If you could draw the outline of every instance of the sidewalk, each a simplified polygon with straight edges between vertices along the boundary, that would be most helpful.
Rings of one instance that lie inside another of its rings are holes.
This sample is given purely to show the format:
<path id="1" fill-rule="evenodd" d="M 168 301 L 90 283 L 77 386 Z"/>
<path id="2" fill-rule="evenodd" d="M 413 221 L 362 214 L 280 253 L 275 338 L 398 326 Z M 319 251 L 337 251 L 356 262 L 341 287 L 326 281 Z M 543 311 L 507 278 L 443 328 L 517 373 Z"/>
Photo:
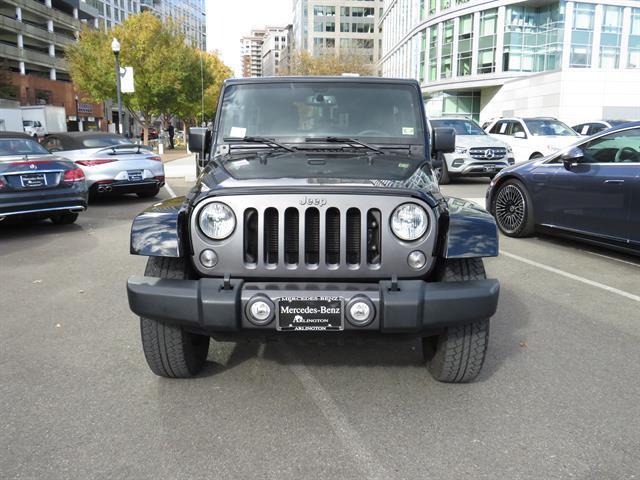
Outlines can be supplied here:
<path id="1" fill-rule="evenodd" d="M 184 151 L 182 151 L 182 156 L 174 158 L 170 160 L 165 160 L 163 156 L 165 175 L 166 179 L 176 178 L 180 178 L 188 182 L 194 182 L 196 179 L 196 167 L 195 154 L 193 154 L 186 156 Z"/>
<path id="2" fill-rule="evenodd" d="M 165 149 L 163 154 L 159 156 L 161 156 L 163 163 L 171 162 L 178 159 L 182 158 L 188 155 L 185 148 L 181 148 L 172 150 L 168 149 Z"/>

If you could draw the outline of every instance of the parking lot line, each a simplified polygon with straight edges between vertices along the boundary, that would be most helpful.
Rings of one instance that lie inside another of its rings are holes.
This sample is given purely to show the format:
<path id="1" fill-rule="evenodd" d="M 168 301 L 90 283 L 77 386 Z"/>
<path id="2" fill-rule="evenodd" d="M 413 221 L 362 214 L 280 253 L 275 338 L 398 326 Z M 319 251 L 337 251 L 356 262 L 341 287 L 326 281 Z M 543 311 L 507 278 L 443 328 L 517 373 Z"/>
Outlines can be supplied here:
<path id="1" fill-rule="evenodd" d="M 501 250 L 500 254 L 513 259 L 530 265 L 571 279 L 621 296 L 635 301 L 640 303 L 640 296 L 591 280 L 535 261 Z"/>
<path id="2" fill-rule="evenodd" d="M 177 196 L 177 195 L 166 181 L 165 179 L 165 184 L 164 186 L 165 188 L 172 198 L 178 197 Z"/>

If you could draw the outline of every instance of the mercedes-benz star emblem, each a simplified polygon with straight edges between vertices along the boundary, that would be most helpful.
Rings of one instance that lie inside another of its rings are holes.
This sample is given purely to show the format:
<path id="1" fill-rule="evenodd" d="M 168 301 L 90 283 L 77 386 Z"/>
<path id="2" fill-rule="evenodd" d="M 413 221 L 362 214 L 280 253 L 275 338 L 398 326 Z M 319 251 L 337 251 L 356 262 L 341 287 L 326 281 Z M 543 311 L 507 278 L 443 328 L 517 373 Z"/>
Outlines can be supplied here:
<path id="1" fill-rule="evenodd" d="M 491 149 L 487 149 L 485 152 L 485 157 L 490 159 L 494 157 L 494 151 Z"/>

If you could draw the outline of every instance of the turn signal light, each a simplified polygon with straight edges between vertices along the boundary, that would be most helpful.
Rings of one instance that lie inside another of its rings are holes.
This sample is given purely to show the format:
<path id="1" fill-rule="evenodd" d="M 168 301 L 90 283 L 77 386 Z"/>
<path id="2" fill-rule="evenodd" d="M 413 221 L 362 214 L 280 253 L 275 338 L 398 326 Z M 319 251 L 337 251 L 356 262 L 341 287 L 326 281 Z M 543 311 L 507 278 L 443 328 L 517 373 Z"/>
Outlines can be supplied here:
<path id="1" fill-rule="evenodd" d="M 153 157 L 149 157 L 148 159 L 154 161 L 162 161 L 161 157 L 159 156 L 151 156 Z"/>
<path id="2" fill-rule="evenodd" d="M 85 160 L 77 161 L 74 163 L 84 166 L 95 166 L 113 162 L 116 160 L 110 159 L 97 159 L 95 160 Z"/>
<path id="3" fill-rule="evenodd" d="M 69 170 L 65 171 L 64 175 L 63 180 L 66 183 L 70 183 L 84 181 L 85 177 L 84 173 L 81 168 L 77 168 L 73 170 Z"/>

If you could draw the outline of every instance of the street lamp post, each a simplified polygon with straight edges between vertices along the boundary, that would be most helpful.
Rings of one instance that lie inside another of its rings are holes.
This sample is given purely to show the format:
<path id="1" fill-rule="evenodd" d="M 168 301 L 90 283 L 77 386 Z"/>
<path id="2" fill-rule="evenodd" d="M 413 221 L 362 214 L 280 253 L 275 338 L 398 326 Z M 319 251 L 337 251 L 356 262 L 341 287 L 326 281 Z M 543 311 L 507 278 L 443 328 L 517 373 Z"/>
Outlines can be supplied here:
<path id="1" fill-rule="evenodd" d="M 121 75 L 119 61 L 120 44 L 118 40 L 114 38 L 111 45 L 112 50 L 114 54 L 115 60 L 116 81 L 117 91 L 118 113 L 118 117 L 119 133 L 123 135 L 123 120 L 122 109 L 121 86 Z"/>

